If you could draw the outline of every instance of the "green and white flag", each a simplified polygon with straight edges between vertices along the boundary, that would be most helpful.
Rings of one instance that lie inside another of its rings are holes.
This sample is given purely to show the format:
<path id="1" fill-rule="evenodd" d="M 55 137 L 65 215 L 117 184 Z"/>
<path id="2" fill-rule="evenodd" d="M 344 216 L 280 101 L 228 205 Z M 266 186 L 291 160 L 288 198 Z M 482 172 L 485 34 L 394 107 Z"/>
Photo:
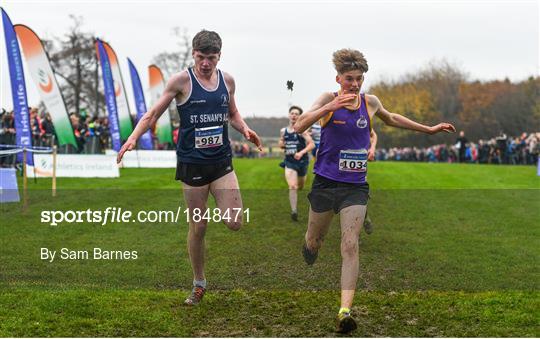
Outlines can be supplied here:
<path id="1" fill-rule="evenodd" d="M 165 83 L 163 75 L 160 69 L 155 65 L 151 65 L 149 68 L 149 78 L 151 98 L 151 103 L 152 105 L 156 103 L 163 93 L 165 88 Z M 156 124 L 156 135 L 160 143 L 173 143 L 171 121 L 169 112 L 167 107 L 167 109 L 161 116 L 158 120 Z"/>
<path id="2" fill-rule="evenodd" d="M 55 130 L 59 145 L 71 144 L 77 147 L 73 130 L 63 98 L 49 61 L 48 57 L 38 36 L 28 27 L 24 25 L 15 25 L 14 28 L 21 44 L 26 61 L 32 78 L 38 89 L 40 95 L 51 117 Z"/>

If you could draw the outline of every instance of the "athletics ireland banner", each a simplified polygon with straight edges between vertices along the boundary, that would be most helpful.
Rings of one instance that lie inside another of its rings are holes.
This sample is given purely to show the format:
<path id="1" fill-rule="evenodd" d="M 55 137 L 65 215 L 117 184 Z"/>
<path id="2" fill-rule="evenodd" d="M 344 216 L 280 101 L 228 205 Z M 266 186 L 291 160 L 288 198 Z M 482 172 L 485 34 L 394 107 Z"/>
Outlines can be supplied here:
<path id="1" fill-rule="evenodd" d="M 127 140 L 133 130 L 129 107 L 122 76 L 116 54 L 107 42 L 102 42 L 109 59 L 112 75 L 114 87 L 114 92 L 116 99 L 117 110 L 120 132 L 121 140 Z"/>
<path id="2" fill-rule="evenodd" d="M 163 75 L 160 69 L 155 65 L 150 65 L 149 68 L 149 78 L 151 98 L 151 105 L 155 104 L 162 94 L 164 92 L 165 84 Z M 172 133 L 171 122 L 168 107 L 158 120 L 156 124 L 156 135 L 160 143 L 173 143 L 172 137 Z"/>
<path id="3" fill-rule="evenodd" d="M 138 73 L 132 61 L 128 58 L 128 63 L 130 71 L 131 78 L 134 95 L 134 99 L 137 112 L 137 123 L 138 123 L 147 110 L 145 101 L 144 94 Z M 139 142 L 142 149 L 147 150 L 152 150 L 153 148 L 152 138 L 150 130 L 147 130 L 141 137 Z"/>
<path id="4" fill-rule="evenodd" d="M 113 150 L 118 152 L 120 149 L 122 144 L 120 135 L 115 93 L 112 73 L 109 60 L 105 49 L 102 42 L 98 39 L 96 39 L 96 47 L 97 55 L 101 65 L 104 88 L 105 99 L 109 120 L 109 128 L 111 136 Z"/>
<path id="5" fill-rule="evenodd" d="M 1 9 L 6 46 L 12 94 L 14 117 L 16 133 L 16 142 L 17 146 L 28 148 L 32 146 L 30 123 L 25 82 L 23 68 L 17 37 L 10 19 L 5 11 Z M 33 159 L 32 152 L 27 152 L 27 158 L 26 160 L 29 165 L 33 165 Z M 23 153 L 17 153 L 17 161 L 21 162 L 23 158 Z"/>
<path id="6" fill-rule="evenodd" d="M 32 77 L 40 95 L 47 109 L 51 116 L 57 138 L 60 145 L 71 144 L 77 148 L 77 145 L 65 103 L 52 69 L 47 55 L 39 38 L 28 26 L 16 24 L 14 27 L 22 47 L 24 55 Z"/>

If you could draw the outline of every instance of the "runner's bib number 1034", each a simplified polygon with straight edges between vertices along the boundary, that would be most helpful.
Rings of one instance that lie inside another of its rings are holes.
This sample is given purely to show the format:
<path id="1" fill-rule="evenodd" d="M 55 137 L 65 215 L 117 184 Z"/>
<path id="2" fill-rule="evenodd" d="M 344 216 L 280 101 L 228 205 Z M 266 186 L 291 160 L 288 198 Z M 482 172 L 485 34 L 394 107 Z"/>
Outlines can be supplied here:
<path id="1" fill-rule="evenodd" d="M 195 128 L 195 148 L 206 148 L 217 147 L 223 145 L 223 126 L 211 126 L 213 127 L 199 128 Z"/>
<path id="2" fill-rule="evenodd" d="M 360 150 L 340 150 L 339 166 L 339 170 L 349 172 L 367 172 L 367 163 L 368 153 L 366 149 L 362 149 Z"/>

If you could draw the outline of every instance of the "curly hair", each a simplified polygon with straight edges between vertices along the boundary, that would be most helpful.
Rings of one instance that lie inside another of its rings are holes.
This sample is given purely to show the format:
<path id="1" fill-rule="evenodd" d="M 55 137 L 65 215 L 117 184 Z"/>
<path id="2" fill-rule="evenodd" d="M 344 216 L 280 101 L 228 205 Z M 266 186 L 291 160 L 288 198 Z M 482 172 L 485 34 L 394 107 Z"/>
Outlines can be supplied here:
<path id="1" fill-rule="evenodd" d="M 341 49 L 334 52 L 333 55 L 333 61 L 336 71 L 340 74 L 350 71 L 355 70 L 359 70 L 363 73 L 366 73 L 368 70 L 368 66 L 367 61 L 362 53 L 357 50 L 349 49 Z"/>

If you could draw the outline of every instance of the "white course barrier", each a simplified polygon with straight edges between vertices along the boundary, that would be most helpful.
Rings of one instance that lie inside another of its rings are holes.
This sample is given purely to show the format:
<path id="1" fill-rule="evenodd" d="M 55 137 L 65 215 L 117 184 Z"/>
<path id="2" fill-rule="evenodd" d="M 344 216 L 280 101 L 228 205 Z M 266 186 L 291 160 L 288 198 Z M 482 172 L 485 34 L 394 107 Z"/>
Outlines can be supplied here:
<path id="1" fill-rule="evenodd" d="M 153 150 L 135 150 L 131 151 L 125 152 L 122 161 L 122 167 L 127 168 L 176 168 L 177 162 L 177 158 L 176 151 L 172 150 L 165 150 L 161 151 Z M 112 150 L 106 150 L 106 154 L 116 156 L 116 152 Z"/>
<path id="2" fill-rule="evenodd" d="M 111 178 L 120 176 L 118 166 L 116 163 L 116 156 L 108 155 L 91 155 L 69 154 L 57 154 L 57 164 L 56 177 L 83 177 L 87 178 L 94 177 Z M 38 177 L 52 177 L 53 159 L 51 154 L 34 154 L 35 175 Z M 34 176 L 34 167 L 27 165 L 27 174 L 30 178 Z"/>

